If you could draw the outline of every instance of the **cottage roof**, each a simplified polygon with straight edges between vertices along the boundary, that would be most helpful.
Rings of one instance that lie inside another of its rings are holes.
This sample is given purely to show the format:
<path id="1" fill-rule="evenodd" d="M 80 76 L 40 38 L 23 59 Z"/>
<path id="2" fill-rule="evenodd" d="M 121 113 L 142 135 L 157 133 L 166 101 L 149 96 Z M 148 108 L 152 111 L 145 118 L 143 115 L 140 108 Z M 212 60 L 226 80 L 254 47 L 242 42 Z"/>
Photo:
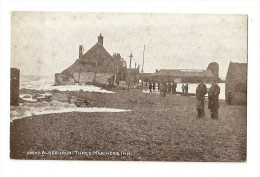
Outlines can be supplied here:
<path id="1" fill-rule="evenodd" d="M 114 62 L 115 60 L 107 51 L 100 42 L 98 42 L 84 54 L 82 59 L 85 60 L 93 60 L 95 62 L 96 57 L 98 57 L 98 56 L 102 59 L 110 60 L 110 62 Z"/>
<path id="2" fill-rule="evenodd" d="M 87 72 L 92 72 L 96 69 L 97 73 L 114 72 L 116 68 L 115 60 L 106 50 L 101 42 L 97 42 L 94 46 L 87 51 L 82 57 L 83 58 L 78 59 L 69 67 L 62 72 L 62 74 L 70 74 L 79 71 L 79 70 Z M 96 67 L 97 64 L 97 69 Z"/>

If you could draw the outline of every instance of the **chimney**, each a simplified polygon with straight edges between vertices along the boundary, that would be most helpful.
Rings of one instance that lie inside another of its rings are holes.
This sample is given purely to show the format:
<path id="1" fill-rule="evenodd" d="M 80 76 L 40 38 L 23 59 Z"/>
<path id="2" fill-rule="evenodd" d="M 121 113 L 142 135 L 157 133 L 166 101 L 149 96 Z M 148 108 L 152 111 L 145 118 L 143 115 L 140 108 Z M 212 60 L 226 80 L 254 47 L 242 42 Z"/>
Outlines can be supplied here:
<path id="1" fill-rule="evenodd" d="M 98 36 L 98 42 L 101 43 L 102 47 L 103 45 L 103 37 L 101 33 L 100 32 L 100 36 Z"/>
<path id="2" fill-rule="evenodd" d="M 79 45 L 79 59 L 81 59 L 83 55 L 83 46 L 81 45 Z"/>

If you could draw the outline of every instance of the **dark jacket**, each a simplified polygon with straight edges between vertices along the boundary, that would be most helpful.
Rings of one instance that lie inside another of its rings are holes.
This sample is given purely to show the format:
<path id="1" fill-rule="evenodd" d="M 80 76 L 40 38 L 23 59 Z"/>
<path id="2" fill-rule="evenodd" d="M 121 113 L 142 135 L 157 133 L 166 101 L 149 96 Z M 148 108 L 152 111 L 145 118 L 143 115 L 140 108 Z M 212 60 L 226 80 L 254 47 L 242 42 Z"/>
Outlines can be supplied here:
<path id="1" fill-rule="evenodd" d="M 208 107 L 210 109 L 219 108 L 219 101 L 220 87 L 216 84 L 215 84 L 211 86 L 208 92 L 208 100 L 209 98 Z"/>
<path id="2" fill-rule="evenodd" d="M 149 84 L 149 89 L 152 89 L 152 84 Z"/>
<path id="3" fill-rule="evenodd" d="M 197 86 L 196 91 L 196 96 L 197 100 L 203 100 L 205 96 L 207 93 L 207 89 L 205 84 L 201 83 Z"/>

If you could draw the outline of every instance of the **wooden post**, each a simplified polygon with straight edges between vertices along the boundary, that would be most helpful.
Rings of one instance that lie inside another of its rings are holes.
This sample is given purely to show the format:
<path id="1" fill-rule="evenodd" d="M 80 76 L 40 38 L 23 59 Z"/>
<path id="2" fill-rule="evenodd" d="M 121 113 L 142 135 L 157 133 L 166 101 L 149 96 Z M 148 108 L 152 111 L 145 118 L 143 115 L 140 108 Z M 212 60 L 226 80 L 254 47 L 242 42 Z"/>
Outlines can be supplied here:
<path id="1" fill-rule="evenodd" d="M 128 74 L 128 90 L 129 90 L 131 83 L 130 85 L 131 81 L 130 79 L 131 71 L 131 61 L 133 56 L 131 51 L 130 57 L 129 55 L 130 59 L 129 67 Z"/>
<path id="2" fill-rule="evenodd" d="M 129 55 L 130 59 L 129 69 L 130 68 L 131 70 L 131 61 L 133 56 L 131 51 L 130 57 Z"/>
<path id="3" fill-rule="evenodd" d="M 144 56 L 145 48 L 145 44 L 144 46 L 143 53 L 143 57 L 142 70 L 142 89 L 143 87 L 143 72 L 144 60 Z"/>
<path id="4" fill-rule="evenodd" d="M 20 79 L 20 70 L 16 68 L 11 68 L 11 72 L 10 87 L 10 105 L 13 106 L 19 106 L 19 95 Z"/>

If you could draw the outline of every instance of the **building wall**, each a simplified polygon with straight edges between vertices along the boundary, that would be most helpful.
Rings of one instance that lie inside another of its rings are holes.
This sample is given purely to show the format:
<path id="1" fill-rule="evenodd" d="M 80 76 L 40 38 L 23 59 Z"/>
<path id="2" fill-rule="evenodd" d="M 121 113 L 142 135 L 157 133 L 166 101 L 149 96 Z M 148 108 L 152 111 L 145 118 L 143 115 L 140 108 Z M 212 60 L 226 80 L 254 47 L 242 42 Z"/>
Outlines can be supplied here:
<path id="1" fill-rule="evenodd" d="M 79 82 L 82 83 L 93 83 L 94 81 L 95 73 L 93 72 L 81 72 L 80 74 L 80 78 L 79 76 L 79 72 L 74 72 L 73 75 L 77 82 L 79 78 Z M 109 78 L 110 78 L 115 74 L 113 73 L 97 73 L 96 76 L 96 83 L 104 84 L 108 85 L 109 83 Z"/>
<path id="2" fill-rule="evenodd" d="M 210 81 L 214 78 L 210 77 L 198 77 L 194 76 L 190 77 L 182 77 L 166 76 L 154 76 L 150 75 L 152 76 L 145 76 L 144 79 L 145 82 L 165 82 L 174 83 L 172 82 L 179 83 L 198 83 L 198 80 L 202 80 L 205 83 L 210 83 Z"/>
<path id="3" fill-rule="evenodd" d="M 240 81 L 233 72 L 229 69 L 226 77 L 225 86 L 225 93 L 226 101 L 228 104 L 235 105 L 246 105 L 247 103 L 247 83 L 243 82 Z"/>
<path id="4" fill-rule="evenodd" d="M 55 85 L 73 85 L 75 84 L 75 80 L 74 77 L 61 74 L 57 73 L 55 75 Z"/>

